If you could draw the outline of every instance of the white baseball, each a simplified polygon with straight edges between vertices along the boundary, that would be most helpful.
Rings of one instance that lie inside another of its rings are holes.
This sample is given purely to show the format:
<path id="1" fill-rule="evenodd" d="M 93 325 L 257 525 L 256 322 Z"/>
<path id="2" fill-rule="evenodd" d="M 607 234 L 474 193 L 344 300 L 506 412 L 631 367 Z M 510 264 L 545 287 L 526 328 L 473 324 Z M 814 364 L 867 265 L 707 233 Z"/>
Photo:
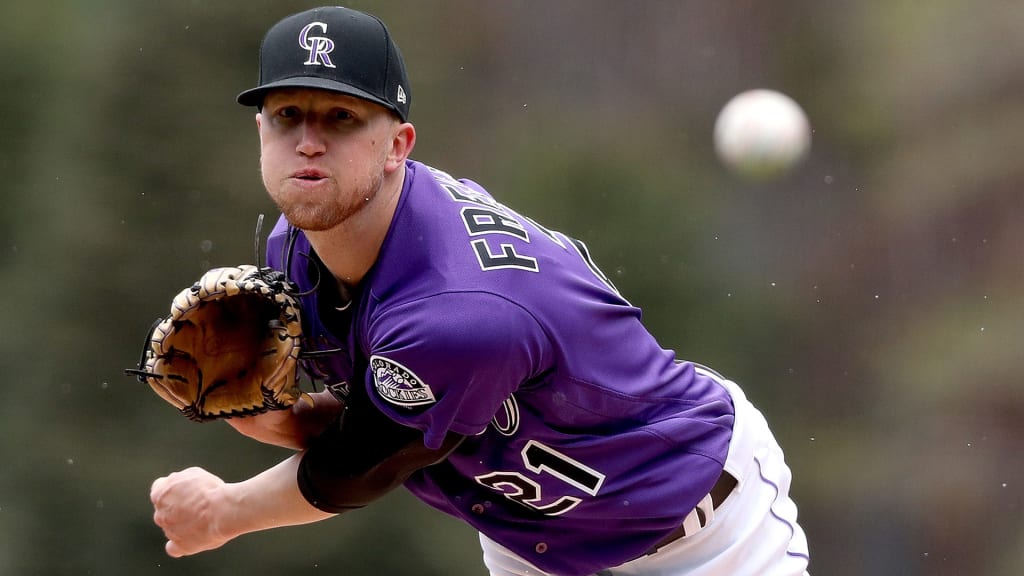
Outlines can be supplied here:
<path id="1" fill-rule="evenodd" d="M 804 110 L 791 98 L 774 90 L 756 89 L 738 94 L 725 105 L 717 117 L 714 129 L 714 146 L 720 160 L 729 168 L 742 176 L 760 179 L 779 175 L 794 167 L 808 154 L 811 141 L 810 125 Z"/>

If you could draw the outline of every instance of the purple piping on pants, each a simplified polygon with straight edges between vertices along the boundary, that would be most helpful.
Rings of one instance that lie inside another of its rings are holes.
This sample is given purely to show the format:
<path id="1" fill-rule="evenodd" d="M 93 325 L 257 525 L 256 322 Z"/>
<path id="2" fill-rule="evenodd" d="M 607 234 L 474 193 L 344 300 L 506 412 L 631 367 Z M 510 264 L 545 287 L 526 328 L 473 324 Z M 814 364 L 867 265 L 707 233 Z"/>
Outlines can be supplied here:
<path id="1" fill-rule="evenodd" d="M 776 502 L 781 492 L 777 484 L 774 483 L 763 474 L 761 461 L 756 456 L 754 459 L 758 467 L 758 473 L 763 482 L 764 482 L 773 488 L 777 493 Z M 790 530 L 792 535 L 796 535 L 796 530 L 792 522 L 780 516 L 775 512 L 773 507 L 770 507 L 770 513 L 777 519 L 785 524 Z M 809 562 L 809 555 L 796 552 L 792 552 L 787 549 L 787 555 L 802 558 Z"/>

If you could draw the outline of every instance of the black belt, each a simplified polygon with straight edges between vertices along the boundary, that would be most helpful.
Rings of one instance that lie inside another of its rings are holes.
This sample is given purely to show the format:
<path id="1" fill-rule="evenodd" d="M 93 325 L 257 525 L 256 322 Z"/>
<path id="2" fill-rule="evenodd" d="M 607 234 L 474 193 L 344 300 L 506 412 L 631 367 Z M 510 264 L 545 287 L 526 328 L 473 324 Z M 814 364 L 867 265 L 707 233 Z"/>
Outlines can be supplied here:
<path id="1" fill-rule="evenodd" d="M 726 499 L 732 492 L 738 483 L 736 479 L 730 474 L 724 470 L 709 493 L 712 501 L 712 510 L 716 510 Z M 661 548 L 687 535 L 684 523 L 678 527 L 666 536 L 646 552 L 646 556 L 656 552 Z M 708 520 L 704 518 L 703 511 L 697 508 L 696 511 L 700 519 L 701 527 L 705 526 Z"/>

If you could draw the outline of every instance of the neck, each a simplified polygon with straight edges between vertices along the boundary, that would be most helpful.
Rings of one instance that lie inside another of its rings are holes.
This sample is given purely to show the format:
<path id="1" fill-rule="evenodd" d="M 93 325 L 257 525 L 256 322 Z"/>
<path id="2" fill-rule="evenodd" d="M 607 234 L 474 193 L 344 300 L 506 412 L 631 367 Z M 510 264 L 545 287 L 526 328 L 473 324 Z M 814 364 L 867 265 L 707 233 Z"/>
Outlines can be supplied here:
<path id="1" fill-rule="evenodd" d="M 405 171 L 404 167 L 386 177 L 379 193 L 375 196 L 359 211 L 334 228 L 321 231 L 305 231 L 306 235 L 320 259 L 337 280 L 349 286 L 358 285 L 376 261 L 397 207 L 404 183 Z"/>

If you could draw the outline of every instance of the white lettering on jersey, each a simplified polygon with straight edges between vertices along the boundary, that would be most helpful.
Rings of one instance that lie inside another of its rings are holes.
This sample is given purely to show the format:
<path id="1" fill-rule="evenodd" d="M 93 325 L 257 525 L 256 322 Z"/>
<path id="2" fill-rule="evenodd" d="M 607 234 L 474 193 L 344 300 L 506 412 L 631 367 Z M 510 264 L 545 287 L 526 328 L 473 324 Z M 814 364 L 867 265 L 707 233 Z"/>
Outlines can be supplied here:
<path id="1" fill-rule="evenodd" d="M 490 197 L 455 179 L 445 172 L 431 168 L 431 174 L 455 202 L 473 204 L 462 209 L 461 214 L 465 226 L 470 237 L 479 236 L 470 242 L 482 271 L 500 269 L 518 269 L 533 272 L 539 272 L 538 262 L 535 258 L 518 253 L 515 245 L 508 243 L 499 243 L 496 247 L 487 240 L 495 234 L 511 235 L 527 243 L 531 242 L 524 226 L 511 211 Z"/>
<path id="2" fill-rule="evenodd" d="M 519 408 L 514 396 L 511 396 L 502 403 L 502 407 L 495 415 L 492 420 L 491 424 L 498 433 L 507 436 L 514 436 L 518 430 L 520 418 Z"/>
<path id="3" fill-rule="evenodd" d="M 606 478 L 604 474 L 574 459 L 563 453 L 535 440 L 529 440 L 521 451 L 522 460 L 526 469 L 536 475 L 550 475 L 564 483 L 592 496 L 596 496 L 603 485 Z M 544 486 L 521 471 L 495 471 L 473 477 L 477 482 L 500 493 L 507 498 L 549 516 L 558 516 L 575 508 L 583 500 L 577 496 L 545 494 Z M 553 488 L 557 488 L 562 485 L 549 486 L 548 493 Z"/>

